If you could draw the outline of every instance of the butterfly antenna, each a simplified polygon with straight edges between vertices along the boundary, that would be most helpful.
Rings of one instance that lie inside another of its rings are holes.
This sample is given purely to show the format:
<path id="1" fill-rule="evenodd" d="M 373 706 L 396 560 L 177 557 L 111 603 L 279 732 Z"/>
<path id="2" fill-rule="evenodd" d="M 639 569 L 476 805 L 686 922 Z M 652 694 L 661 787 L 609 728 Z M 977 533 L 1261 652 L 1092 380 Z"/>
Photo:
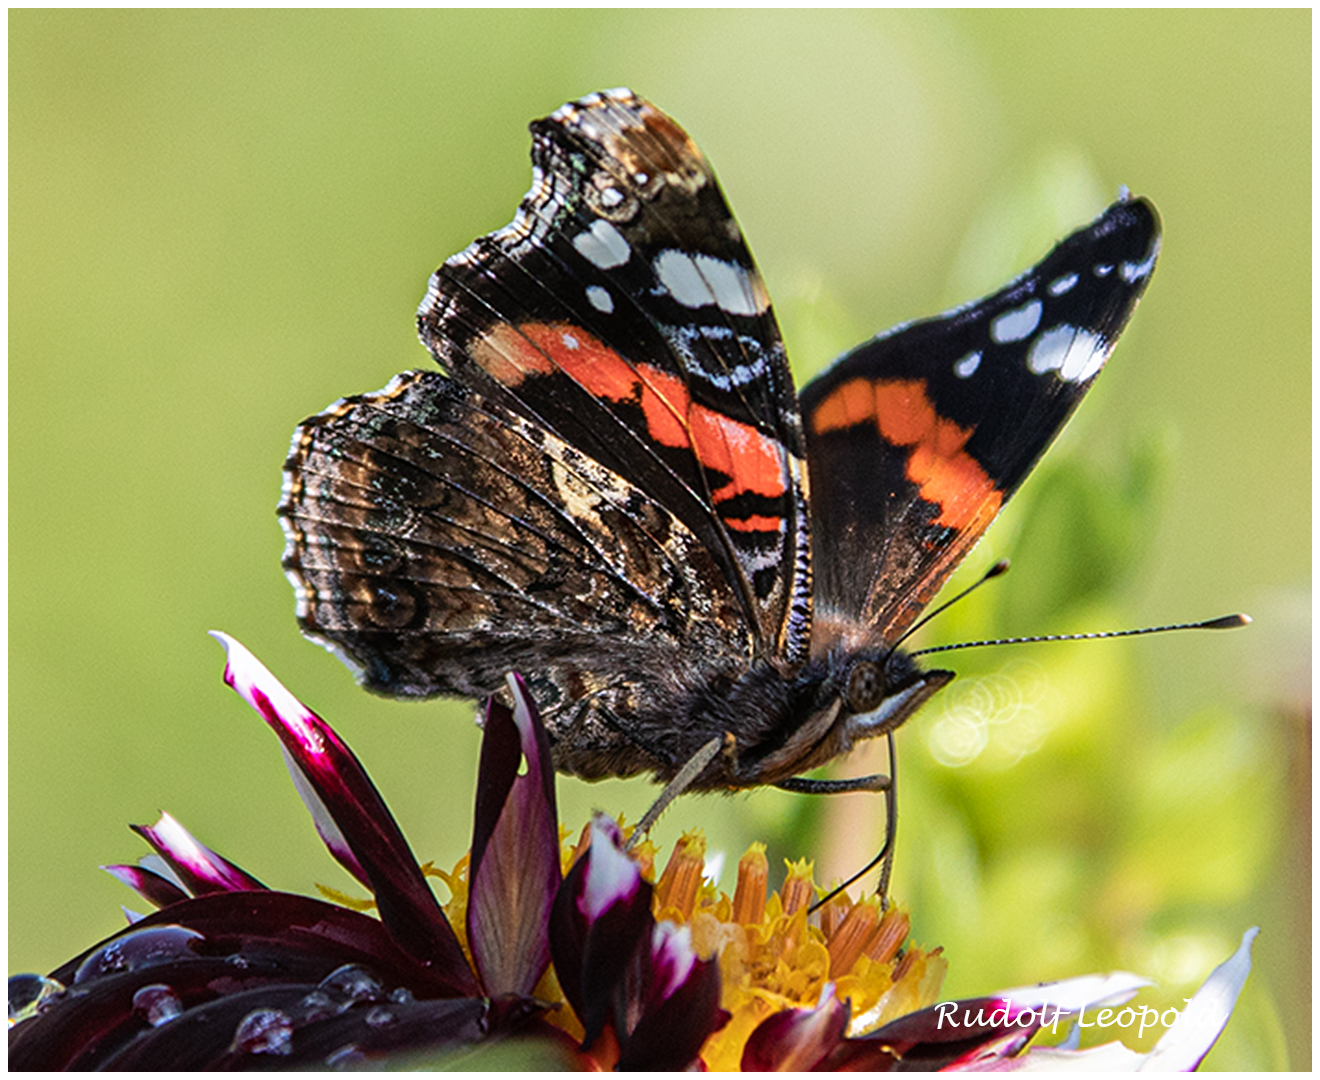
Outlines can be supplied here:
<path id="1" fill-rule="evenodd" d="M 913 651 L 911 657 L 978 647 L 1028 643 L 1089 640 L 1137 636 L 1183 630 L 1217 630 L 1238 628 L 1250 624 L 1252 619 L 1244 614 L 1233 614 L 1200 622 L 1175 624 L 1117 631 L 994 639 L 943 645 Z"/>
<path id="2" fill-rule="evenodd" d="M 1238 613 L 1203 621 L 1117 631 L 988 640 L 937 646 L 912 652 L 912 657 L 961 649 L 997 645 L 1060 641 L 1091 640 L 1135 636 L 1191 629 L 1218 630 L 1239 628 L 1250 624 L 1252 620 L 1249 615 Z M 886 791 L 886 836 L 882 848 L 869 863 L 811 905 L 808 912 L 815 912 L 880 864 L 881 872 L 876 891 L 884 906 L 888 906 L 888 888 L 894 859 L 897 822 L 896 775 L 897 771 L 894 734 L 891 730 L 886 735 L 889 759 L 890 777 Z M 1009 564 L 1005 560 L 996 563 L 978 581 L 922 618 L 900 638 L 900 642 L 922 625 L 988 581 L 1006 572 Z"/>
<path id="3" fill-rule="evenodd" d="M 897 820 L 896 777 L 896 764 L 894 734 L 891 730 L 886 736 L 888 748 L 890 777 L 889 785 L 885 791 L 886 801 L 886 833 L 883 846 L 874 858 L 862 868 L 807 908 L 809 914 L 814 913 L 876 867 L 883 864 L 876 892 L 881 896 L 884 909 L 888 908 L 888 886 L 894 858 Z"/>
<path id="4" fill-rule="evenodd" d="M 923 615 L 897 639 L 891 648 L 891 652 L 918 630 L 944 611 L 962 600 L 989 581 L 1007 572 L 1010 565 L 1009 560 L 999 560 L 976 581 L 953 597 Z"/>

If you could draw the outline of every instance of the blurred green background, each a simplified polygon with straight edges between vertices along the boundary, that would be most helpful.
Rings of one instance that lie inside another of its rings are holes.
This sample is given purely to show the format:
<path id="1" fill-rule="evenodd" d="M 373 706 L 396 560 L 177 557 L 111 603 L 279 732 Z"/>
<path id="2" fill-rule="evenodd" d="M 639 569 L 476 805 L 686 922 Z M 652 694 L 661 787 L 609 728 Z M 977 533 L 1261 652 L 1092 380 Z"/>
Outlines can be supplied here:
<path id="1" fill-rule="evenodd" d="M 767 279 L 800 380 L 870 333 L 992 290 L 1104 207 L 1123 183 L 1155 200 L 1167 229 L 1162 263 L 1116 358 L 1062 438 L 959 578 L 1011 555 L 1015 571 L 934 624 L 924 641 L 1113 628 L 1249 610 L 1257 624 L 1237 633 L 967 652 L 950 658 L 962 677 L 899 735 L 902 821 L 894 894 L 912 905 L 916 940 L 947 947 L 951 996 L 1096 970 L 1128 968 L 1159 981 L 1141 1000 L 1178 1005 L 1253 923 L 1262 925 L 1252 978 L 1210 1068 L 1310 1067 L 1310 12 L 584 12 L 13 12 L 10 27 L 10 485 L 9 970 L 47 970 L 122 925 L 118 905 L 137 899 L 95 867 L 145 852 L 125 827 L 168 808 L 203 840 L 277 888 L 349 883 L 321 849 L 266 728 L 224 688 L 212 626 L 234 633 L 356 747 L 422 857 L 448 866 L 467 848 L 478 740 L 468 704 L 403 705 L 367 698 L 334 659 L 297 635 L 274 511 L 289 434 L 304 416 L 429 360 L 414 338 L 413 311 L 436 264 L 510 217 L 529 180 L 527 122 L 588 91 L 629 84 L 677 117 L 712 159 Z M 701 823 L 731 870 L 749 838 L 769 839 L 772 856 L 814 854 L 821 880 L 845 873 L 873 852 L 884 819 L 876 801 L 760 793 L 680 802 L 660 824 L 661 842 Z M 560 780 L 562 818 L 576 829 L 594 805 L 639 816 L 654 790 L 642 781 L 591 786 Z"/>

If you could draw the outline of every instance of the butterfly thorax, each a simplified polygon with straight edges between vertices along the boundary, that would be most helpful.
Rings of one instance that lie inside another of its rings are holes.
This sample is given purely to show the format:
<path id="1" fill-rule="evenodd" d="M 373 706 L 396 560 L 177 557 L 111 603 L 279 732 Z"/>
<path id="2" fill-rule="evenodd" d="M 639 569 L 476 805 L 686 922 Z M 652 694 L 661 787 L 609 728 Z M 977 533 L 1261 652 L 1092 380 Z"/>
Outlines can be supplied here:
<path id="1" fill-rule="evenodd" d="M 953 676 L 947 671 L 924 671 L 901 650 L 849 650 L 839 648 L 790 672 L 773 660 L 755 662 L 740 673 L 731 667 L 713 678 L 710 664 L 693 664 L 688 678 L 682 664 L 666 670 L 662 680 L 654 670 L 619 679 L 612 685 L 597 685 L 583 672 L 548 671 L 527 680 L 543 709 L 557 770 L 589 780 L 649 773 L 659 782 L 669 782 L 711 739 L 723 739 L 723 749 L 689 787 L 693 790 L 731 790 L 777 783 L 803 774 L 849 752 L 859 742 L 889 733 Z M 645 698 L 635 694 L 639 685 L 649 688 Z"/>

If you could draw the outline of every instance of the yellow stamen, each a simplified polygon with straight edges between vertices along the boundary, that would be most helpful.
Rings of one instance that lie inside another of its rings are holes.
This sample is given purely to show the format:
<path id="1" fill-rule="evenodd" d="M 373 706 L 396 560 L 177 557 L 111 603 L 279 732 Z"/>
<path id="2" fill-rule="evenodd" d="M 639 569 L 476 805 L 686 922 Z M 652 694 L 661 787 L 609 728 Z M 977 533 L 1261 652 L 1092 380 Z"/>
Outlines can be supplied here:
<path id="1" fill-rule="evenodd" d="M 880 921 L 878 899 L 873 897 L 858 903 L 851 908 L 833 933 L 829 934 L 830 972 L 832 978 L 839 978 L 849 972 L 872 940 Z"/>
<path id="2" fill-rule="evenodd" d="M 731 921 L 743 925 L 760 924 L 764 914 L 768 881 L 768 863 L 765 844 L 757 842 L 752 844 L 739 862 L 736 887 L 731 916 Z"/>
<path id="3" fill-rule="evenodd" d="M 895 966 L 891 976 L 892 981 L 896 983 L 902 980 L 911 968 L 918 955 L 917 950 L 910 950 L 904 954 Z M 938 948 L 935 952 L 940 952 Z"/>
<path id="4" fill-rule="evenodd" d="M 814 863 L 804 858 L 794 863 L 785 860 L 787 872 L 785 881 L 781 891 L 781 900 L 784 914 L 791 915 L 801 908 L 808 905 L 814 897 L 815 889 L 813 877 Z"/>
<path id="5" fill-rule="evenodd" d="M 910 918 L 907 913 L 896 908 L 891 908 L 882 918 L 878 930 L 866 949 L 866 954 L 874 961 L 883 963 L 892 960 L 908 936 L 910 929 Z"/>
<path id="6" fill-rule="evenodd" d="M 686 922 L 691 916 L 702 880 L 706 843 L 704 835 L 695 830 L 684 834 L 677 843 L 669 861 L 656 886 L 655 895 L 658 910 L 662 912 L 669 907 L 675 909 L 681 921 Z"/>
<path id="7" fill-rule="evenodd" d="M 839 893 L 820 909 L 820 927 L 827 941 L 832 939 L 853 905 L 846 893 Z"/>

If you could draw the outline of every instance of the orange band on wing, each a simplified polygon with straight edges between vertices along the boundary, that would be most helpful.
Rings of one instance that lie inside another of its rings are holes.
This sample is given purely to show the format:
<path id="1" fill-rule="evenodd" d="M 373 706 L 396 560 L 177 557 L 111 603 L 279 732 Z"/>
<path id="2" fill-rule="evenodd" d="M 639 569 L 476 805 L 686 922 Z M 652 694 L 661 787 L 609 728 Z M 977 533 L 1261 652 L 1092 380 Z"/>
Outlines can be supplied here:
<path id="1" fill-rule="evenodd" d="M 613 402 L 630 402 L 642 408 L 648 437 L 670 448 L 689 448 L 703 467 L 731 478 L 712 495 L 717 503 L 747 493 L 775 498 L 788 490 L 781 444 L 754 427 L 692 401 L 685 384 L 675 376 L 647 364 L 629 364 L 619 354 L 582 329 L 564 324 L 531 323 L 518 326 L 501 322 L 471 344 L 468 352 L 484 370 L 504 385 L 515 389 L 529 376 L 566 375 L 592 395 Z M 762 526 L 728 521 L 732 527 L 754 531 Z"/>
<path id="2" fill-rule="evenodd" d="M 818 405 L 809 420 L 814 433 L 819 434 L 873 422 L 884 439 L 894 445 L 911 448 L 906 465 L 906 476 L 919 487 L 921 497 L 941 509 L 935 523 L 959 530 L 983 531 L 998 511 L 1004 498 L 984 469 L 964 448 L 974 430 L 940 417 L 927 395 L 925 380 L 869 380 L 859 377 L 843 383 Z"/>
<path id="3" fill-rule="evenodd" d="M 777 533 L 783 530 L 785 523 L 784 518 L 759 515 L 752 515 L 745 518 L 724 518 L 725 523 L 731 528 L 740 532 L 760 532 Z"/>

